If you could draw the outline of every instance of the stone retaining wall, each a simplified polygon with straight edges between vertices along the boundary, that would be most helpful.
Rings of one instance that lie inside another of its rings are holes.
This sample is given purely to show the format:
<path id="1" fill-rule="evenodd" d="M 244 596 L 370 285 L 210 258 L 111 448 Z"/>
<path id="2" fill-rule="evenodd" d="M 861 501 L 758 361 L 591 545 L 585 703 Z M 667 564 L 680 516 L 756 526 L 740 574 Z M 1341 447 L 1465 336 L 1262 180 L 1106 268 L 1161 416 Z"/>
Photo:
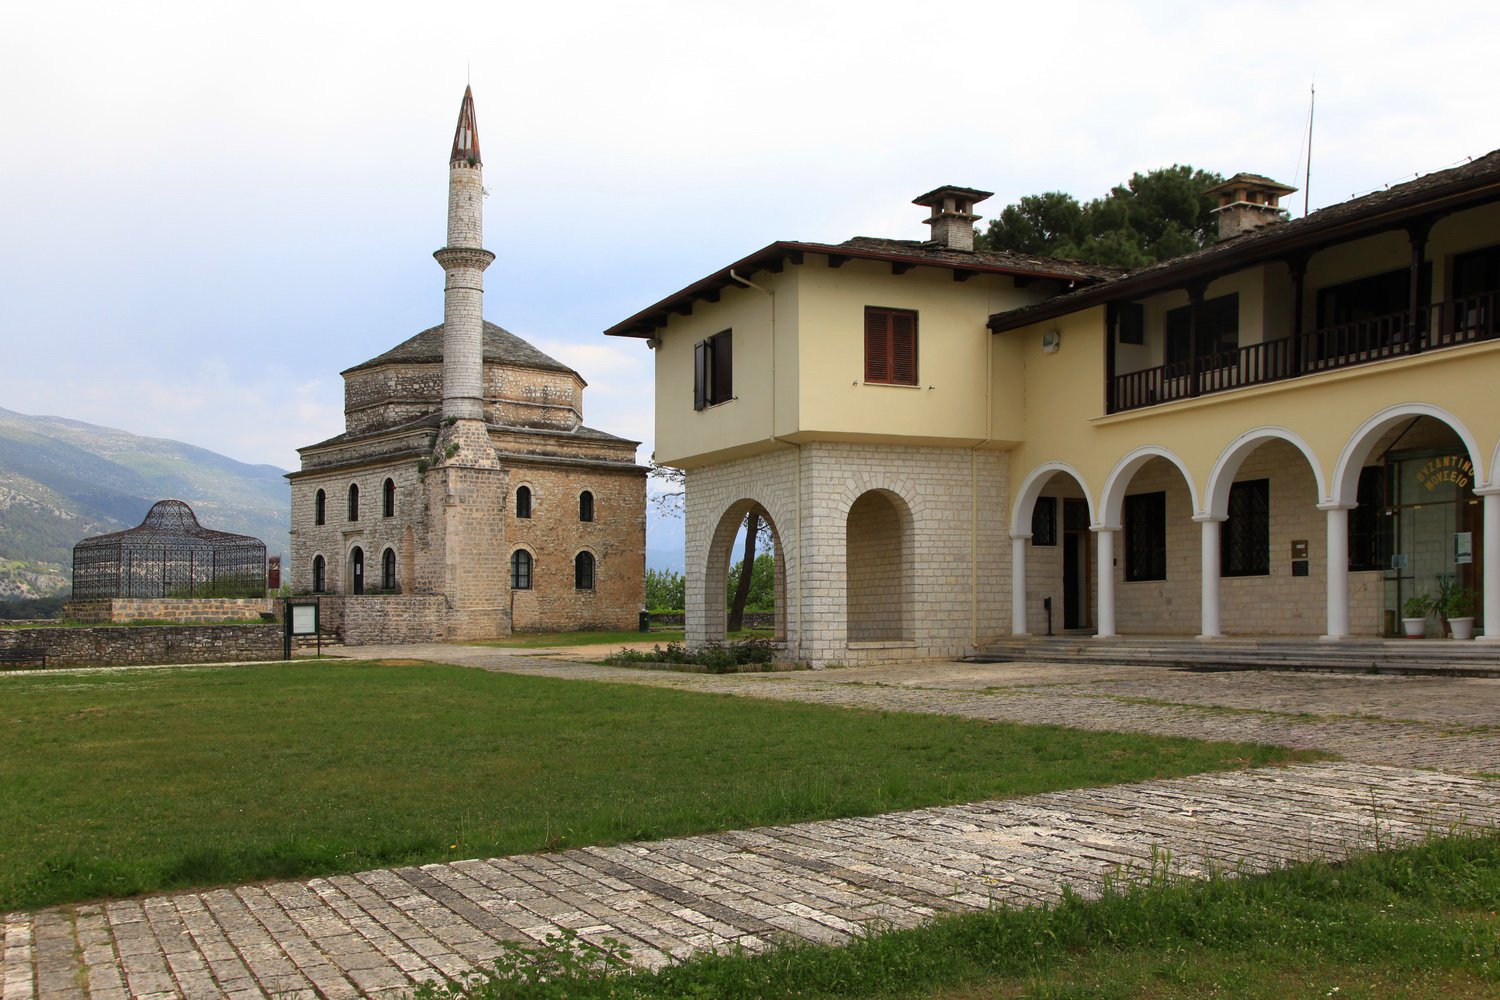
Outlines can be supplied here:
<path id="1" fill-rule="evenodd" d="M 0 629 L 0 649 L 40 649 L 46 653 L 48 667 L 96 666 L 281 660 L 284 653 L 282 627 L 278 624 L 253 625 L 167 626 Z"/>
<path id="2" fill-rule="evenodd" d="M 218 621 L 255 619 L 267 612 L 280 615 L 281 601 L 270 598 L 232 599 L 228 598 L 152 599 L 133 599 L 115 598 L 71 601 L 64 604 L 63 616 L 69 620 L 90 623 L 118 623 L 145 620 L 177 622 L 188 624 Z"/>

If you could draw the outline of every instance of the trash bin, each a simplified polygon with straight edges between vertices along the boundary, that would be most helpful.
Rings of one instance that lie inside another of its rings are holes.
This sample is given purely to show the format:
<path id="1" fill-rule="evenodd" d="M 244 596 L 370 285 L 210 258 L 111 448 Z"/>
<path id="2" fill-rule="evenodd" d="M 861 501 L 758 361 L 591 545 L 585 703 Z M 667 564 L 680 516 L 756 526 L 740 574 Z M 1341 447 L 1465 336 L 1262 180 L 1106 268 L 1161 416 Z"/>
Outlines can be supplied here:
<path id="1" fill-rule="evenodd" d="M 650 629 L 650 613 L 647 611 L 640 611 L 639 616 L 638 631 L 641 633 L 649 633 Z"/>

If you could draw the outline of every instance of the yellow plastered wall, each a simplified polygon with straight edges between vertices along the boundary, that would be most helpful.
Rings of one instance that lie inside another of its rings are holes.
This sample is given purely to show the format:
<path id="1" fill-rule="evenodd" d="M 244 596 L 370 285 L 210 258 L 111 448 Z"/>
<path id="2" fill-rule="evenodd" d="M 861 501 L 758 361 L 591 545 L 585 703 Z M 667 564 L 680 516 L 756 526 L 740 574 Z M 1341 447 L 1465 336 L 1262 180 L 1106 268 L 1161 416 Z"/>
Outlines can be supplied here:
<path id="1" fill-rule="evenodd" d="M 655 459 L 662 464 L 700 465 L 764 448 L 772 435 L 772 399 L 777 407 L 775 434 L 791 433 L 798 423 L 797 317 L 799 289 L 798 268 L 790 267 L 779 276 L 761 272 L 752 280 L 764 288 L 725 287 L 718 303 L 697 302 L 690 316 L 674 316 L 665 328 L 655 333 L 660 343 L 655 353 L 656 411 Z M 732 330 L 734 399 L 695 412 L 694 408 L 694 348 L 697 343 L 726 329 Z M 776 391 L 772 392 L 773 308 L 774 320 Z"/>

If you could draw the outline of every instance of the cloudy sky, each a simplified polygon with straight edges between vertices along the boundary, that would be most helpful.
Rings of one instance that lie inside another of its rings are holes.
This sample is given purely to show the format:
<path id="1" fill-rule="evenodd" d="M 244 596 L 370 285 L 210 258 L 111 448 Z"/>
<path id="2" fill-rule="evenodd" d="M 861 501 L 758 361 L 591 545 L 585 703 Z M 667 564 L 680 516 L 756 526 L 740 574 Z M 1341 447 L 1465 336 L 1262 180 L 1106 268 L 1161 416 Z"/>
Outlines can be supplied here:
<path id="1" fill-rule="evenodd" d="M 681 286 L 777 238 L 834 242 L 855 235 L 925 237 L 914 195 L 948 182 L 996 191 L 982 211 L 1045 189 L 1092 197 L 1135 172 L 1179 162 L 1221 172 L 1257 171 L 1300 186 L 1310 83 L 1318 88 L 1310 199 L 1315 209 L 1500 147 L 1493 72 L 1500 6 L 1449 0 L 1414 15 L 1411 3 L 1032 3 L 767 2 L 755 5 L 641 0 L 629 3 L 135 2 L 8 3 L 0 48 L 0 406 L 185 440 L 246 461 L 296 467 L 295 448 L 341 431 L 341 371 L 441 320 L 442 273 L 430 254 L 443 243 L 447 156 L 462 88 L 472 81 L 485 163 L 488 317 L 577 368 L 587 380 L 588 423 L 651 444 L 650 354 L 639 341 L 605 340 L 599 331 Z"/>

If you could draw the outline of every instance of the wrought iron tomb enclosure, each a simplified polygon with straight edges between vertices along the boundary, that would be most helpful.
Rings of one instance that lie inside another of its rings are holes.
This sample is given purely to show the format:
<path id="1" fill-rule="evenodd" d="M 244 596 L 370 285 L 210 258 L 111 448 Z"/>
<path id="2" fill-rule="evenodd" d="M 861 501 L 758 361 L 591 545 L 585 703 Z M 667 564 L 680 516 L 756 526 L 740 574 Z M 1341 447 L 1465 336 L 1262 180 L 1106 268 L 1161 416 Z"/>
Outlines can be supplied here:
<path id="1" fill-rule="evenodd" d="M 84 539 L 73 548 L 73 598 L 114 598 L 261 597 L 265 595 L 267 546 L 255 537 L 211 530 L 200 525 L 188 503 L 170 499 L 155 503 L 139 527 Z"/>

